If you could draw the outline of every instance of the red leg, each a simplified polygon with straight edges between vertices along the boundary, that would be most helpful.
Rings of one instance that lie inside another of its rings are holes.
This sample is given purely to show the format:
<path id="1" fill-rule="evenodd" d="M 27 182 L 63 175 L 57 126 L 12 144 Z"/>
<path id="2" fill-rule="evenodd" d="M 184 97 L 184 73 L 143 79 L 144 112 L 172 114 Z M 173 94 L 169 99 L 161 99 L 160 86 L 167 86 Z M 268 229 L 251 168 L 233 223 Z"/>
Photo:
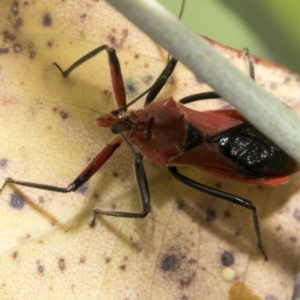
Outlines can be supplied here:
<path id="1" fill-rule="evenodd" d="M 147 179 L 143 164 L 143 157 L 141 153 L 136 151 L 124 133 L 115 126 L 115 130 L 119 133 L 122 138 L 127 144 L 133 153 L 135 158 L 135 163 L 134 165 L 135 169 L 135 173 L 139 191 L 142 204 L 142 212 L 135 212 L 113 211 L 105 211 L 98 208 L 94 208 L 93 213 L 93 217 L 90 226 L 95 226 L 96 216 L 99 214 L 107 215 L 116 217 L 135 218 L 143 218 L 147 216 L 151 209 L 150 204 L 150 196 Z"/>
<path id="2" fill-rule="evenodd" d="M 8 183 L 12 183 L 16 185 L 20 185 L 39 189 L 53 191 L 57 192 L 66 193 L 73 191 L 75 191 L 83 184 L 93 176 L 110 157 L 121 144 L 123 139 L 119 136 L 116 136 L 96 157 L 92 159 L 92 160 L 80 174 L 76 177 L 74 181 L 65 188 L 54 186 L 37 183 L 31 182 L 22 181 L 11 178 L 6 178 L 5 182 L 0 191 L 1 192 Z"/>
<path id="3" fill-rule="evenodd" d="M 85 62 L 96 55 L 104 50 L 107 52 L 109 59 L 111 78 L 115 97 L 118 108 L 122 107 L 126 105 L 126 96 L 125 91 L 122 74 L 120 64 L 114 48 L 110 47 L 107 45 L 103 45 L 88 53 L 79 59 L 70 66 L 67 70 L 63 71 L 57 63 L 53 63 L 61 72 L 63 77 L 66 78 L 72 71 Z"/>

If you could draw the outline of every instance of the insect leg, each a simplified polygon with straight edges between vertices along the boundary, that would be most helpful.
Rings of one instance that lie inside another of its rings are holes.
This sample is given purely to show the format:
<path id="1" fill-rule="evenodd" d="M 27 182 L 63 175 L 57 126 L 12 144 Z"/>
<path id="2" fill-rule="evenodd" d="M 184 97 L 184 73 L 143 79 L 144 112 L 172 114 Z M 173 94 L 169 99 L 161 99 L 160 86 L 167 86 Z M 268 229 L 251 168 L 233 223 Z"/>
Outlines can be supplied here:
<path id="1" fill-rule="evenodd" d="M 255 81 L 255 76 L 254 65 L 253 60 L 249 52 L 249 49 L 248 48 L 244 48 L 243 51 L 243 53 L 248 63 L 249 69 L 249 74 L 251 78 Z"/>
<path id="2" fill-rule="evenodd" d="M 12 184 L 24 186 L 39 189 L 53 191 L 57 192 L 66 193 L 73 191 L 75 191 L 83 184 L 93 176 L 100 168 L 111 156 L 115 151 L 121 144 L 122 140 L 120 136 L 116 136 L 96 157 L 92 159 L 92 160 L 81 173 L 77 176 L 73 182 L 69 184 L 66 188 L 55 186 L 37 183 L 18 180 L 11 178 L 5 178 L 5 182 L 0 190 L 0 193 L 4 189 L 6 185 L 12 183 Z"/>
<path id="3" fill-rule="evenodd" d="M 145 104 L 144 102 L 144 107 L 151 103 L 163 87 L 168 79 L 172 73 L 178 61 L 173 58 L 171 58 L 168 62 L 165 68 L 153 84 L 149 88 L 132 100 L 125 105 L 117 109 L 112 111 L 111 113 L 116 115 L 122 111 L 126 111 L 127 108 L 136 102 L 145 95 L 147 94 Z"/>
<path id="4" fill-rule="evenodd" d="M 110 71 L 113 88 L 115 97 L 118 107 L 123 107 L 126 103 L 126 97 L 121 68 L 118 57 L 117 57 L 115 49 L 107 45 L 103 45 L 88 53 L 82 57 L 72 64 L 69 68 L 64 71 L 61 68 L 57 63 L 53 63 L 60 71 L 63 77 L 66 78 L 72 71 L 85 62 L 96 55 L 104 50 L 107 52 L 109 59 Z"/>
<path id="5" fill-rule="evenodd" d="M 155 99 L 157 95 L 161 90 L 173 72 L 176 66 L 177 62 L 177 60 L 176 59 L 172 57 L 168 62 L 161 74 L 158 77 L 152 86 L 146 98 L 144 106 L 146 106 L 151 103 Z"/>
<path id="6" fill-rule="evenodd" d="M 262 244 L 260 229 L 257 212 L 256 207 L 249 201 L 229 193 L 227 193 L 199 183 L 179 173 L 176 167 L 173 166 L 168 168 L 170 172 L 177 180 L 186 185 L 197 190 L 202 192 L 219 198 L 241 206 L 252 211 L 252 217 L 257 240 L 257 245 L 266 260 L 268 260 L 268 258 Z"/>
<path id="7" fill-rule="evenodd" d="M 180 103 L 185 104 L 189 103 L 203 100 L 214 99 L 221 98 L 216 92 L 212 91 L 210 92 L 204 92 L 187 96 L 179 100 Z"/>
<path id="8" fill-rule="evenodd" d="M 144 107 L 150 104 L 155 99 L 157 95 L 161 90 L 171 75 L 178 61 L 173 58 L 171 58 L 168 62 L 161 74 L 158 77 L 151 87 L 150 87 L 141 94 L 122 107 L 120 107 L 117 109 L 112 111 L 111 113 L 113 114 L 117 114 L 122 111 L 124 111 L 130 106 L 137 101 L 143 96 L 147 93 L 146 99 L 144 105 Z"/>
<path id="9" fill-rule="evenodd" d="M 143 164 L 143 157 L 141 153 L 136 151 L 124 133 L 116 126 L 114 126 L 114 130 L 118 132 L 134 154 L 135 158 L 135 173 L 139 191 L 142 204 L 143 211 L 140 213 L 131 212 L 117 211 L 106 211 L 96 208 L 93 211 L 93 217 L 90 226 L 94 226 L 96 221 L 96 216 L 99 214 L 113 216 L 117 217 L 136 218 L 143 218 L 151 211 L 150 204 L 150 195 L 148 186 L 147 179 Z"/>

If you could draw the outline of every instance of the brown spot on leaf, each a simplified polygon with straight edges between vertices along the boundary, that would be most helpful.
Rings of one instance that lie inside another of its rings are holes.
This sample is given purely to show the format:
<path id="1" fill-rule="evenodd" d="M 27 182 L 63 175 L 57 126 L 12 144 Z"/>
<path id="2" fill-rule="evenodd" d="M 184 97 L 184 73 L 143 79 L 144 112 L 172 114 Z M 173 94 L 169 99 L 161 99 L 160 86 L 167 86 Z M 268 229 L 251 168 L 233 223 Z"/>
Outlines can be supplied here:
<path id="1" fill-rule="evenodd" d="M 24 200 L 21 196 L 14 192 L 14 193 L 11 194 L 10 201 L 10 206 L 17 209 L 21 209 L 23 208 L 25 204 Z"/>
<path id="2" fill-rule="evenodd" d="M 221 254 L 221 261 L 224 267 L 225 266 L 227 267 L 230 266 L 234 263 L 234 257 L 232 253 L 233 252 L 225 251 Z"/>
<path id="3" fill-rule="evenodd" d="M 97 199 L 99 196 L 100 195 L 96 192 L 94 192 L 93 195 L 93 197 Z"/>
<path id="4" fill-rule="evenodd" d="M 23 22 L 22 18 L 17 18 L 16 23 L 15 21 L 15 25 L 18 27 L 21 27 L 23 23 Z"/>
<path id="5" fill-rule="evenodd" d="M 16 39 L 15 35 L 14 35 L 8 31 L 4 31 L 3 34 L 4 43 L 5 42 L 10 41 L 14 41 Z"/>
<path id="6" fill-rule="evenodd" d="M 185 203 L 182 201 L 178 201 L 177 204 L 177 210 L 183 210 L 185 206 Z"/>
<path id="7" fill-rule="evenodd" d="M 65 272 L 66 266 L 65 259 L 64 258 L 60 258 L 58 262 L 59 269 L 63 272 L 64 270 Z"/>
<path id="8" fill-rule="evenodd" d="M 298 209 L 295 210 L 293 215 L 296 220 L 299 221 L 300 221 L 300 210 Z"/>
<path id="9" fill-rule="evenodd" d="M 235 234 L 235 236 L 239 237 L 241 232 L 241 229 L 240 228 L 236 230 L 234 234 Z"/>
<path id="10" fill-rule="evenodd" d="M 161 260 L 160 267 L 161 268 L 163 272 L 173 272 L 179 269 L 180 267 L 180 261 L 179 257 L 174 254 L 175 253 L 168 254 L 166 253 L 162 258 Z"/>
<path id="11" fill-rule="evenodd" d="M 108 37 L 109 40 L 112 45 L 115 45 L 115 41 L 116 39 L 114 38 L 116 37 L 110 34 Z"/>
<path id="12" fill-rule="evenodd" d="M 191 275 L 193 276 L 187 277 L 180 279 L 180 286 L 181 288 L 188 287 L 192 282 L 195 276 L 195 274 Z"/>
<path id="13" fill-rule="evenodd" d="M 50 14 L 51 13 L 45 13 L 43 16 L 42 22 L 43 26 L 51 26 L 52 24 L 52 18 Z"/>
<path id="14" fill-rule="evenodd" d="M 230 211 L 226 210 L 224 213 L 224 217 L 230 218 L 231 216 Z"/>
<path id="15" fill-rule="evenodd" d="M 218 181 L 217 181 L 215 185 L 215 187 L 219 190 L 223 189 L 222 188 L 222 183 Z"/>
<path id="16" fill-rule="evenodd" d="M 29 51 L 29 58 L 32 59 L 36 56 L 36 52 L 34 51 Z"/>
<path id="17" fill-rule="evenodd" d="M 142 80 L 146 85 L 150 85 L 153 81 L 153 76 L 151 75 L 147 75 L 142 77 Z"/>
<path id="18" fill-rule="evenodd" d="M 56 113 L 58 112 L 58 113 L 61 118 L 61 119 L 66 120 L 69 116 L 70 115 L 66 112 L 62 110 L 59 111 L 57 107 L 53 107 L 52 110 L 55 114 Z"/>
<path id="19" fill-rule="evenodd" d="M 67 115 L 69 114 L 64 111 L 60 111 L 59 114 L 63 120 L 67 119 L 69 115 Z"/>
<path id="20" fill-rule="evenodd" d="M 205 220 L 209 222 L 212 221 L 214 221 L 216 217 L 216 213 L 215 210 L 211 209 L 207 209 L 206 211 Z"/>
<path id="21" fill-rule="evenodd" d="M 128 34 L 128 30 L 126 29 L 124 29 L 118 34 L 115 28 L 113 28 L 107 37 L 111 45 L 115 47 L 116 48 L 122 48 L 127 38 Z"/>
<path id="22" fill-rule="evenodd" d="M 171 76 L 167 81 L 167 84 L 173 85 L 174 84 L 174 80 Z"/>
<path id="23" fill-rule="evenodd" d="M 197 269 L 197 260 L 193 258 L 189 258 L 187 251 L 188 247 L 184 247 L 184 253 L 179 243 L 178 245 L 170 247 L 161 257 L 159 264 L 160 269 L 163 273 L 165 278 L 176 282 L 180 286 L 178 287 L 182 289 L 191 285 L 191 284 L 195 278 Z M 187 241 L 183 241 L 184 244 L 187 245 Z"/>
<path id="24" fill-rule="evenodd" d="M 6 54 L 10 51 L 9 50 L 8 48 L 1 48 L 0 46 L 0 55 L 2 54 Z"/>
<path id="25" fill-rule="evenodd" d="M 105 89 L 104 91 L 103 89 L 103 93 L 109 100 L 112 96 L 112 91 Z"/>
<path id="26" fill-rule="evenodd" d="M 37 269 L 39 273 L 43 273 L 44 271 L 44 267 L 42 265 L 38 265 Z"/>
<path id="27" fill-rule="evenodd" d="M 127 92 L 130 96 L 134 96 L 137 95 L 138 91 L 136 86 L 133 80 L 129 79 L 127 79 L 126 81 L 125 79 L 124 85 L 125 83 L 125 88 L 126 94 Z"/>
<path id="28" fill-rule="evenodd" d="M 4 158 L 0 160 L 0 167 L 1 169 L 5 169 L 7 167 L 8 161 L 8 160 Z"/>
<path id="29" fill-rule="evenodd" d="M 120 267 L 121 270 L 124 271 L 126 270 L 126 264 L 122 264 Z"/>

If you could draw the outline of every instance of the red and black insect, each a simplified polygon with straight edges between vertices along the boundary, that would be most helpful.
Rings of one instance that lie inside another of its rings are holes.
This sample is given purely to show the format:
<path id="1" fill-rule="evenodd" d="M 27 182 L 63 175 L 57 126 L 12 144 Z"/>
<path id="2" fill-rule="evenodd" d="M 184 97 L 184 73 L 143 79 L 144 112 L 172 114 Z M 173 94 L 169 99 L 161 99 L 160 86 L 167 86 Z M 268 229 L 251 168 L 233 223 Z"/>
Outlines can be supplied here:
<path id="1" fill-rule="evenodd" d="M 162 72 L 150 88 L 134 100 L 126 104 L 126 98 L 120 64 L 114 48 L 104 45 L 85 55 L 64 71 L 55 63 L 65 78 L 82 63 L 104 50 L 108 53 L 112 83 L 118 109 L 110 113 L 96 118 L 96 124 L 101 127 L 110 127 L 117 136 L 106 146 L 66 188 L 23 181 L 7 178 L 3 187 L 8 183 L 12 183 L 29 187 L 65 193 L 75 191 L 94 175 L 124 141 L 128 144 L 135 157 L 135 171 L 143 209 L 141 212 L 105 211 L 95 207 L 91 226 L 95 224 L 97 214 L 131 218 L 144 218 L 150 211 L 150 196 L 143 161 L 144 155 L 162 165 L 166 165 L 171 174 L 182 183 L 192 188 L 251 210 L 258 246 L 266 260 L 267 256 L 262 244 L 260 230 L 256 208 L 250 201 L 199 183 L 181 174 L 177 169 L 176 165 L 190 165 L 206 171 L 218 176 L 240 181 L 265 185 L 273 185 L 281 183 L 287 180 L 291 174 L 297 171 L 297 163 L 249 123 L 235 109 L 228 109 L 205 111 L 196 111 L 182 105 L 187 103 L 220 97 L 214 92 L 200 93 L 183 98 L 179 102 L 175 102 L 172 97 L 158 102 L 154 102 L 155 98 L 171 75 L 177 63 L 176 59 L 171 58 Z M 139 99 L 147 93 L 144 109 L 127 111 L 128 107 Z M 252 64 L 249 58 L 250 73 L 254 80 L 254 73 Z"/>

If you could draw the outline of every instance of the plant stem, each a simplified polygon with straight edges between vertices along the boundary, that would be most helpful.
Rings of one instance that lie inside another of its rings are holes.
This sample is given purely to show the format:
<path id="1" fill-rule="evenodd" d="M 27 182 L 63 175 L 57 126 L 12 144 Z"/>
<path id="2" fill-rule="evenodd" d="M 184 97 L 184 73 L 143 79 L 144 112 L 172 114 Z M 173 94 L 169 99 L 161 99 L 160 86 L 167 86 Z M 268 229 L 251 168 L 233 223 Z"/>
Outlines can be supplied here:
<path id="1" fill-rule="evenodd" d="M 299 135 L 300 121 L 296 114 L 283 103 L 267 92 L 239 70 L 215 50 L 206 42 L 186 27 L 158 3 L 152 0 L 105 0 L 118 10 L 154 40 L 172 54 L 177 59 L 187 66 L 199 78 L 206 82 L 219 94 L 231 104 L 239 111 L 256 127 L 296 160 L 300 163 L 300 140 Z"/>

